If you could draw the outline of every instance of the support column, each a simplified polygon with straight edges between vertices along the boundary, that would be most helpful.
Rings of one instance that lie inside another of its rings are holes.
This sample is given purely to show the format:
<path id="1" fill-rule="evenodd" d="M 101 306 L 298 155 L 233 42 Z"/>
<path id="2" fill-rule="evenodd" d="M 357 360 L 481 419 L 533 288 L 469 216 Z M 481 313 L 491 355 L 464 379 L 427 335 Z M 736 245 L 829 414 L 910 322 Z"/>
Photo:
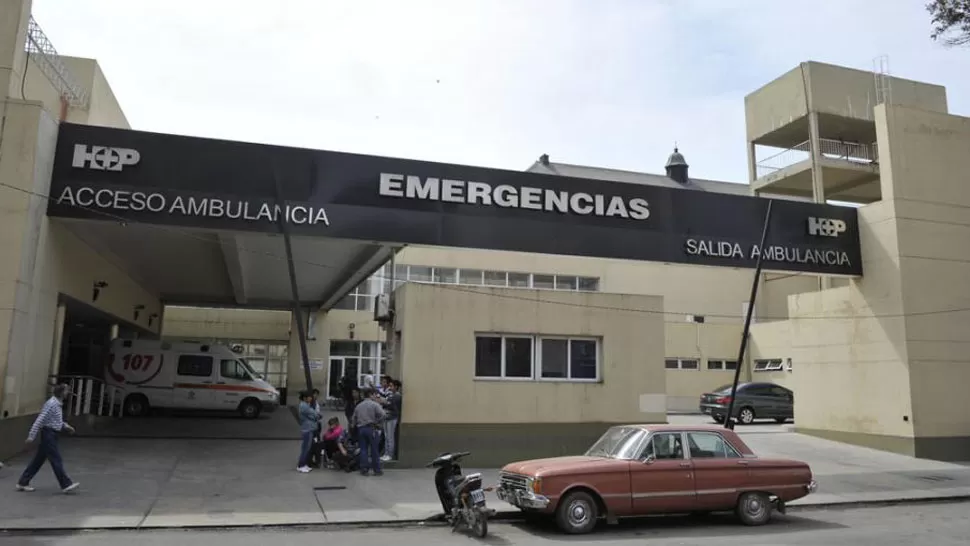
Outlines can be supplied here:
<path id="1" fill-rule="evenodd" d="M 818 114 L 815 112 L 809 112 L 809 132 L 812 168 L 812 184 L 813 202 L 822 204 L 826 203 L 825 191 L 821 159 L 820 140 L 818 124 Z M 819 275 L 819 289 L 823 290 L 831 288 L 831 277 Z"/>
<path id="2" fill-rule="evenodd" d="M 25 45 L 27 37 L 28 22 L 32 6 L 32 0 L 0 0 L 0 11 L 3 15 L 0 19 L 0 92 L 4 100 L 9 97 L 21 99 L 20 84 L 25 66 L 26 58 Z"/>
<path id="3" fill-rule="evenodd" d="M 60 303 L 57 308 L 55 319 L 53 338 L 52 352 L 50 360 L 50 367 L 49 376 L 56 377 L 59 373 L 63 347 L 64 329 L 64 325 L 66 318 L 66 304 Z"/>
<path id="4" fill-rule="evenodd" d="M 747 145 L 748 170 L 749 178 L 749 184 L 753 184 L 757 179 L 756 144 L 752 142 L 748 142 Z"/>

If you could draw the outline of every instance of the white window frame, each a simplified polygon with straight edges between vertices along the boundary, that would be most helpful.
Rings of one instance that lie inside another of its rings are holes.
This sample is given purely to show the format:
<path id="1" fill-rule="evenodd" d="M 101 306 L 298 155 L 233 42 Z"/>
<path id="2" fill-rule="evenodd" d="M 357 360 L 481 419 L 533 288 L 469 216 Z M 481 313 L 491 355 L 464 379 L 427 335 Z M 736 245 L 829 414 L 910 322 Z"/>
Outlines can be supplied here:
<path id="1" fill-rule="evenodd" d="M 501 338 L 500 369 L 500 376 L 496 377 L 492 376 L 478 376 L 475 367 L 476 363 L 473 359 L 473 371 L 475 380 L 486 381 L 511 381 L 515 382 L 530 381 L 534 380 L 536 373 L 536 363 L 535 336 L 526 334 L 496 333 L 475 333 L 476 345 L 478 338 Z M 532 349 L 530 352 L 530 376 L 526 377 L 508 377 L 506 374 L 506 367 L 507 339 L 530 339 L 532 343 Z"/>
<path id="2" fill-rule="evenodd" d="M 473 378 L 477 381 L 505 381 L 520 382 L 527 381 L 561 383 L 598 383 L 603 381 L 603 349 L 602 340 L 596 337 L 502 333 L 477 332 L 475 335 L 476 345 L 479 338 L 498 338 L 502 339 L 501 348 L 501 371 L 499 377 L 485 376 L 478 376 L 474 368 L 477 363 L 473 360 Z M 582 378 L 543 378 L 541 371 L 541 341 L 545 339 L 567 340 L 567 374 L 571 376 L 571 341 L 593 341 L 596 345 L 596 379 Z M 531 360 L 531 373 L 529 377 L 506 377 L 506 339 L 516 339 L 530 339 L 532 343 Z"/>
<path id="3" fill-rule="evenodd" d="M 737 361 L 732 358 L 707 358 L 707 370 L 712 371 L 735 371 L 737 367 Z M 730 368 L 726 366 L 728 362 L 734 363 L 734 367 Z M 711 367 L 712 363 L 719 363 L 720 367 Z"/>
<path id="4" fill-rule="evenodd" d="M 785 370 L 784 359 L 778 358 L 773 358 L 769 359 L 757 359 L 753 361 L 753 372 L 762 372 L 783 371 Z"/>
<path id="5" fill-rule="evenodd" d="M 572 336 L 538 335 L 540 336 L 535 336 L 534 347 L 535 354 L 534 358 L 535 376 L 538 381 L 554 382 L 597 383 L 601 381 L 602 373 L 602 353 L 600 340 L 594 337 Z M 567 372 L 567 377 L 563 378 L 548 378 L 542 377 L 542 340 L 563 340 L 567 342 L 566 362 Z M 596 373 L 595 378 L 574 378 L 570 377 L 572 372 L 571 361 L 571 341 L 581 341 L 592 342 L 595 344 L 596 360 Z"/>
<path id="6" fill-rule="evenodd" d="M 696 372 L 701 370 L 701 365 L 700 367 L 701 359 L 700 358 L 692 357 L 665 357 L 664 361 L 666 370 L 672 370 Z M 697 366 L 694 368 L 687 368 L 683 367 L 683 362 L 690 361 L 696 362 Z M 679 367 L 675 368 L 668 368 L 666 364 L 669 361 L 677 361 Z"/>

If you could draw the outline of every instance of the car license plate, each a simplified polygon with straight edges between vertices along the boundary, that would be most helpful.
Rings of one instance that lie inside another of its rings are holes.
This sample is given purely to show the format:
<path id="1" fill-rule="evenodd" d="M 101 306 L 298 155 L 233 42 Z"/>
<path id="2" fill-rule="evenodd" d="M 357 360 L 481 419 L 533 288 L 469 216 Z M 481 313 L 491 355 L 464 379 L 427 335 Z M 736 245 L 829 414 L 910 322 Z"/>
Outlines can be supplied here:
<path id="1" fill-rule="evenodd" d="M 480 488 L 475 490 L 471 491 L 471 498 L 473 503 L 477 504 L 485 502 L 485 498 L 484 493 Z"/>

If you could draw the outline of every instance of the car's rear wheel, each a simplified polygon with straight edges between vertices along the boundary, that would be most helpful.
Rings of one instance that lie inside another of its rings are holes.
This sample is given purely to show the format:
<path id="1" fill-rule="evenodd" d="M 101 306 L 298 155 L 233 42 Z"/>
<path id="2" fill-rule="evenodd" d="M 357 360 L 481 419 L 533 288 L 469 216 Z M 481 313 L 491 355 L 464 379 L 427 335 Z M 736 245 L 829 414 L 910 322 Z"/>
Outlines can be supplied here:
<path id="1" fill-rule="evenodd" d="M 724 422 L 724 418 L 725 417 L 717 415 L 719 416 L 714 416 L 712 417 L 715 422 L 720 424 Z"/>
<path id="2" fill-rule="evenodd" d="M 574 491 L 561 500 L 556 512 L 556 521 L 560 529 L 569 534 L 583 534 L 591 532 L 597 523 L 598 515 L 598 508 L 595 499 L 589 494 L 583 491 Z"/>
<path id="3" fill-rule="evenodd" d="M 753 408 L 745 406 L 741 408 L 738 415 L 739 420 L 742 424 L 749 425 L 754 421 L 756 416 Z"/>
<path id="4" fill-rule="evenodd" d="M 744 525 L 757 526 L 766 524 L 770 520 L 771 514 L 771 506 L 770 499 L 764 493 L 754 492 L 747 492 L 742 494 L 739 498 L 735 512 Z"/>

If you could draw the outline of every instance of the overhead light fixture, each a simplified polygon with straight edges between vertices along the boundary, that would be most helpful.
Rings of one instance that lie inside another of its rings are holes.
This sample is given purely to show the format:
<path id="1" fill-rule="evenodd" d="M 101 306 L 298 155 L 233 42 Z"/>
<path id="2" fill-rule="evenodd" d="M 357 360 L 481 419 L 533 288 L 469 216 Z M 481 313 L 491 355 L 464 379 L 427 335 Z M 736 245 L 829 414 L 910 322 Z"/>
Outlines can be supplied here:
<path id="1" fill-rule="evenodd" d="M 140 311 L 145 309 L 144 305 L 139 304 L 134 306 L 134 312 L 133 319 L 136 323 L 138 320 L 140 315 Z"/>
<path id="2" fill-rule="evenodd" d="M 92 302 L 97 301 L 98 298 L 102 289 L 107 287 L 108 283 L 104 281 L 96 281 L 93 283 L 92 296 Z"/>

